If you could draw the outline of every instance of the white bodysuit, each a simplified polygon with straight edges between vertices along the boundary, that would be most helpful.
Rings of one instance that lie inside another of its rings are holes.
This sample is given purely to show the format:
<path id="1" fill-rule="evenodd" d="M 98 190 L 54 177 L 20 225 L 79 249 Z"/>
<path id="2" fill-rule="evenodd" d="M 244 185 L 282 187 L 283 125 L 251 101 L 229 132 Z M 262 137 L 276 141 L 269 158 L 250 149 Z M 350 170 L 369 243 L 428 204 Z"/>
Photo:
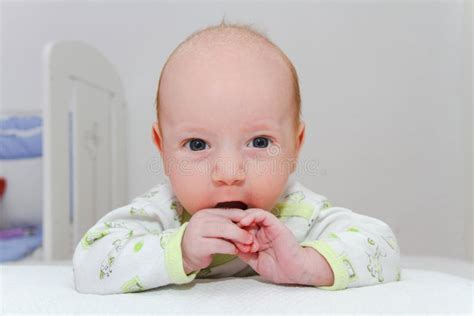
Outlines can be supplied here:
<path id="1" fill-rule="evenodd" d="M 181 241 L 190 217 L 189 213 L 182 207 L 174 194 L 168 181 L 164 181 L 140 197 L 134 199 L 131 204 L 113 210 L 100 219 L 83 237 L 75 249 L 73 260 L 74 279 L 76 288 L 79 292 L 103 294 L 136 292 L 171 284 L 182 284 L 191 282 L 196 278 L 242 277 L 256 275 L 256 272 L 236 255 L 214 254 L 212 263 L 206 268 L 186 275 L 183 266 L 181 248 Z M 334 282 L 332 286 L 319 288 L 335 290 L 370 285 L 400 280 L 400 252 L 394 235 L 388 225 L 377 219 L 355 213 L 345 208 L 331 206 L 326 198 L 309 190 L 297 181 L 289 180 L 284 192 L 271 212 L 290 229 L 301 246 L 314 248 L 325 257 L 334 272 Z"/>

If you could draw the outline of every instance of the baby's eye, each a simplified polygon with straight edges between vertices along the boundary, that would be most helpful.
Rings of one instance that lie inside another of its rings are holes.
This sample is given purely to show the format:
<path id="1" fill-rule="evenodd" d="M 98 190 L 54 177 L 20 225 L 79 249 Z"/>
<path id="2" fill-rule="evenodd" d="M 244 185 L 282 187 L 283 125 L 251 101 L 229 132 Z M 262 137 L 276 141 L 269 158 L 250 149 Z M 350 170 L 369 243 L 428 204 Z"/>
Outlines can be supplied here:
<path id="1" fill-rule="evenodd" d="M 196 139 L 192 139 L 185 143 L 185 146 L 189 144 L 189 148 L 193 151 L 201 151 L 205 149 L 206 149 L 206 143 L 204 140 L 195 138 Z"/>
<path id="2" fill-rule="evenodd" d="M 253 139 L 251 143 L 254 146 L 252 147 L 260 148 L 264 148 L 268 147 L 269 143 L 271 143 L 271 141 L 269 138 L 265 137 L 257 137 Z"/>

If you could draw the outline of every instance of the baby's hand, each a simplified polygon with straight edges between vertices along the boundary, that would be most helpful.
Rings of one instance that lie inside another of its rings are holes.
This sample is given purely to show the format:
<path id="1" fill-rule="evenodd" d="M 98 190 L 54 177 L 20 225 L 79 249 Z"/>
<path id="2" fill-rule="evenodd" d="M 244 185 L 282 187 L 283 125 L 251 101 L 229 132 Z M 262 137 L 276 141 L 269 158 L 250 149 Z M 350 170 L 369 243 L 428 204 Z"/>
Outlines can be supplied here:
<path id="1" fill-rule="evenodd" d="M 220 209 L 203 209 L 192 216 L 185 230 L 181 246 L 182 252 L 184 273 L 188 274 L 193 271 L 205 268 L 212 262 L 212 255 L 218 253 L 236 255 L 239 251 L 235 246 L 236 241 L 243 245 L 252 243 L 252 235 L 245 230 L 236 226 L 236 223 L 246 215 L 245 211 L 238 209 L 228 209 L 224 212 Z"/>
<path id="2" fill-rule="evenodd" d="M 298 243 L 292 232 L 271 213 L 261 209 L 253 209 L 245 210 L 248 214 L 239 221 L 237 225 L 250 232 L 255 236 L 249 252 L 241 251 L 238 245 L 239 252 L 238 256 L 245 262 L 251 266 L 258 274 L 274 283 L 287 284 L 299 284 L 304 270 L 305 254 L 303 249 Z"/>
<path id="3" fill-rule="evenodd" d="M 258 229 L 258 225 L 254 223 L 252 225 L 246 226 L 243 225 L 239 223 L 237 223 L 238 227 L 243 229 L 250 233 L 253 237 L 253 242 L 249 244 L 243 244 L 237 241 L 234 241 L 234 243 L 237 248 L 240 252 L 247 253 L 252 253 L 256 252 L 259 248 L 259 245 L 256 237 Z"/>

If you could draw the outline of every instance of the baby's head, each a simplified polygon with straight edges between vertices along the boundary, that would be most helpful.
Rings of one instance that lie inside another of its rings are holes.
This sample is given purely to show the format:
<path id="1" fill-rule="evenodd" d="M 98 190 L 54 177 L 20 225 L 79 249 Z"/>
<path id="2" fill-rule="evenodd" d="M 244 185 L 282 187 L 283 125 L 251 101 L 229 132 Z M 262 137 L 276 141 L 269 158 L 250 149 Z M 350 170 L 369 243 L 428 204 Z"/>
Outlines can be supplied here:
<path id="1" fill-rule="evenodd" d="M 243 208 L 258 208 L 270 210 L 284 190 L 289 176 L 294 172 L 298 155 L 304 138 L 304 124 L 300 119 L 300 101 L 299 86 L 296 72 L 290 61 L 282 51 L 261 34 L 247 27 L 223 24 L 207 28 L 190 36 L 175 49 L 164 66 L 160 77 L 156 99 L 158 120 L 153 127 L 154 141 L 163 159 L 165 172 L 179 201 L 190 214 L 206 208 L 215 208 L 219 202 L 239 201 L 244 203 Z"/>

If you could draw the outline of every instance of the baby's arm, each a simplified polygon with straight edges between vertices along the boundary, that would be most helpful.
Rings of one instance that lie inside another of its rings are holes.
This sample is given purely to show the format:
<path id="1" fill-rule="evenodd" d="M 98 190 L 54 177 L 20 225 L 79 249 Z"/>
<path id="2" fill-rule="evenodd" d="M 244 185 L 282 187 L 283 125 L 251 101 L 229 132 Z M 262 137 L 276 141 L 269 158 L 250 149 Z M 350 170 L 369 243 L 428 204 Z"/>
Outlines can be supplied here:
<path id="1" fill-rule="evenodd" d="M 334 282 L 333 286 L 322 288 L 334 290 L 383 283 L 400 279 L 400 252 L 394 235 L 388 225 L 377 219 L 355 213 L 342 207 L 329 207 L 320 211 L 304 241 L 301 245 L 305 247 L 310 247 L 315 249 L 326 259 L 334 273 Z"/>
<path id="2" fill-rule="evenodd" d="M 176 211 L 165 204 L 160 204 L 145 198 L 137 198 L 129 205 L 113 210 L 101 219 L 85 234 L 77 246 L 74 254 L 73 261 L 74 276 L 76 289 L 80 292 L 87 293 L 108 294 L 141 291 L 166 285 L 171 283 L 178 284 L 191 282 L 198 272 L 186 275 L 183 269 L 181 250 L 181 240 L 185 229 L 188 223 L 181 225 Z"/>

